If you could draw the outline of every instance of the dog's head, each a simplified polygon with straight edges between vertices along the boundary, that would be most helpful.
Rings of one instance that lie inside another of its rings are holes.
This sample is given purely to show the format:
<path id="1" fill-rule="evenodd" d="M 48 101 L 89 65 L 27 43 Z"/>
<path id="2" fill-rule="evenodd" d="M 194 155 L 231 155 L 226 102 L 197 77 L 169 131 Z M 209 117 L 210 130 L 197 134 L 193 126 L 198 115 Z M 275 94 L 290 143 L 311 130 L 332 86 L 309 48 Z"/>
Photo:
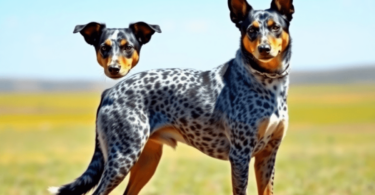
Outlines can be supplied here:
<path id="1" fill-rule="evenodd" d="M 96 51 L 97 59 L 98 62 L 104 69 L 105 74 L 112 79 L 120 78 L 124 76 L 138 63 L 140 52 L 142 45 L 148 43 L 155 32 L 161 33 L 160 27 L 157 25 L 151 25 L 144 22 L 138 22 L 129 25 L 129 28 L 106 28 L 106 25 L 102 23 L 91 22 L 85 25 L 77 25 L 74 30 L 74 33 L 80 32 L 88 44 L 93 45 Z"/>
<path id="2" fill-rule="evenodd" d="M 290 44 L 289 25 L 294 11 L 293 0 L 273 0 L 269 9 L 263 10 L 255 10 L 244 0 L 229 0 L 228 4 L 230 11 L 230 17 L 233 23 L 235 23 L 241 32 L 241 48 L 242 52 L 248 54 L 261 68 L 271 72 L 276 72 L 281 68 L 280 66 L 283 59 L 283 53 L 288 49 Z"/>

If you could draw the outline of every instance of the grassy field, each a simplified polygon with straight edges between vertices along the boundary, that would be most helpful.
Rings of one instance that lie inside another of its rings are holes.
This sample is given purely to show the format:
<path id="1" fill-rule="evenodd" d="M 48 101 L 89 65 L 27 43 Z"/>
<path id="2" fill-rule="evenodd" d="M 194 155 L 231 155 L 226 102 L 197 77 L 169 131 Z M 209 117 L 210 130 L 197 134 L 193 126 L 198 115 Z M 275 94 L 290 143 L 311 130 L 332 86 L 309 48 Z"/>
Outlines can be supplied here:
<path id="1" fill-rule="evenodd" d="M 292 86 L 289 96 L 290 122 L 288 133 L 280 149 L 276 163 L 275 194 L 290 195 L 347 195 L 351 194 L 366 195 L 375 195 L 375 85 L 346 85 L 344 86 Z M 53 186 L 69 182 L 81 174 L 87 166 L 93 151 L 95 113 L 100 93 L 10 94 L 0 94 L 0 195 L 44 195 L 48 186 Z M 163 157 L 155 176 L 141 193 L 145 195 L 168 194 L 174 195 L 207 194 L 223 195 L 231 193 L 229 162 L 212 159 L 202 154 L 198 151 L 180 144 L 175 151 L 165 146 Z M 248 194 L 257 194 L 253 171 L 251 167 Z M 121 195 L 126 185 L 125 180 L 112 194 Z"/>

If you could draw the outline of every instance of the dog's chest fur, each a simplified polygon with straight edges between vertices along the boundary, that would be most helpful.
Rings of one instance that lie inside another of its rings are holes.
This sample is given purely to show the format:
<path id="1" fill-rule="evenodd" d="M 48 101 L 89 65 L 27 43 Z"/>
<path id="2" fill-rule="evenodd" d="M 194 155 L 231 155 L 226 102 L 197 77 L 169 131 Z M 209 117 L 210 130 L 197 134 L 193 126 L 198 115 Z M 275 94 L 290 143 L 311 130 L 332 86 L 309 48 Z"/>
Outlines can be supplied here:
<path id="1" fill-rule="evenodd" d="M 242 149 L 241 152 L 254 154 L 262 149 L 272 138 L 275 131 L 282 122 L 284 127 L 283 132 L 277 139 L 282 139 L 288 120 L 286 99 L 287 95 L 288 78 L 268 79 L 251 73 L 241 59 L 239 51 L 235 59 L 211 71 L 203 71 L 174 69 L 154 70 L 133 75 L 109 90 L 104 97 L 101 107 L 102 112 L 113 112 L 113 120 L 139 120 L 138 124 L 149 123 L 149 128 L 144 134 L 150 134 L 150 140 L 164 143 L 174 147 L 178 141 L 188 144 L 213 157 L 226 160 L 230 151 L 230 144 Z"/>

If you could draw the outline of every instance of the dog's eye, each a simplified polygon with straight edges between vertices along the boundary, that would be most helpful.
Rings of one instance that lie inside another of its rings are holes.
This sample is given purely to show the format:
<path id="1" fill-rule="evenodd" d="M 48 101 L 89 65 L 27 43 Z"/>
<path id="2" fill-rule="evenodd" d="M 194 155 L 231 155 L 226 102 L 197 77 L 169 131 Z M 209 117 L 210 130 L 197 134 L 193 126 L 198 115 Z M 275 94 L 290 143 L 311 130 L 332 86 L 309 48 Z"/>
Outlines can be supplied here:
<path id="1" fill-rule="evenodd" d="M 130 51 L 134 48 L 133 47 L 132 45 L 125 45 L 124 48 L 124 50 L 129 51 Z"/>
<path id="2" fill-rule="evenodd" d="M 271 27 L 271 30 L 275 32 L 279 31 L 280 30 L 280 26 L 277 26 L 275 25 Z"/>
<path id="3" fill-rule="evenodd" d="M 253 33 L 256 32 L 257 29 L 253 27 L 250 27 L 248 31 L 249 33 Z"/>
<path id="4" fill-rule="evenodd" d="M 102 50 L 103 52 L 109 50 L 110 48 L 109 47 L 105 45 L 106 46 L 102 46 L 101 48 L 101 52 Z"/>

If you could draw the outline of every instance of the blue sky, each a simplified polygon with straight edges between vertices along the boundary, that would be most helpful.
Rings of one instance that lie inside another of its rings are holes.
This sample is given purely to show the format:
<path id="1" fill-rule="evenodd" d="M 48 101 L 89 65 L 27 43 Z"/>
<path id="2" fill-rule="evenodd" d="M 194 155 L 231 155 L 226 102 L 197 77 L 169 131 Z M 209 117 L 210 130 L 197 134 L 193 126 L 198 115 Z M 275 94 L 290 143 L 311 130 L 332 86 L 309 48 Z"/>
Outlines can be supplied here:
<path id="1" fill-rule="evenodd" d="M 75 25 L 88 23 L 92 21 L 103 22 L 110 28 L 128 27 L 129 23 L 139 21 L 160 25 L 163 32 L 153 36 L 151 41 L 142 48 L 139 64 L 131 73 L 158 68 L 177 67 L 181 68 L 210 69 L 223 63 L 234 57 L 235 53 L 239 46 L 239 39 L 240 33 L 230 21 L 226 0 L 148 0 L 96 1 L 92 0 L 70 1 L 35 0 L 31 1 L 3 0 L 0 3 L 0 23 L 1 27 L 0 36 L 0 78 L 47 79 L 68 80 L 66 79 L 106 80 L 102 69 L 97 63 L 94 48 L 86 44 L 81 34 L 72 34 Z M 375 66 L 375 34 L 375 16 L 374 12 L 375 0 L 294 0 L 296 12 L 290 29 L 293 40 L 293 47 L 292 66 L 293 70 L 321 70 L 352 66 L 369 65 Z M 271 0 L 250 0 L 249 3 L 256 9 L 265 9 L 269 7 Z"/>

